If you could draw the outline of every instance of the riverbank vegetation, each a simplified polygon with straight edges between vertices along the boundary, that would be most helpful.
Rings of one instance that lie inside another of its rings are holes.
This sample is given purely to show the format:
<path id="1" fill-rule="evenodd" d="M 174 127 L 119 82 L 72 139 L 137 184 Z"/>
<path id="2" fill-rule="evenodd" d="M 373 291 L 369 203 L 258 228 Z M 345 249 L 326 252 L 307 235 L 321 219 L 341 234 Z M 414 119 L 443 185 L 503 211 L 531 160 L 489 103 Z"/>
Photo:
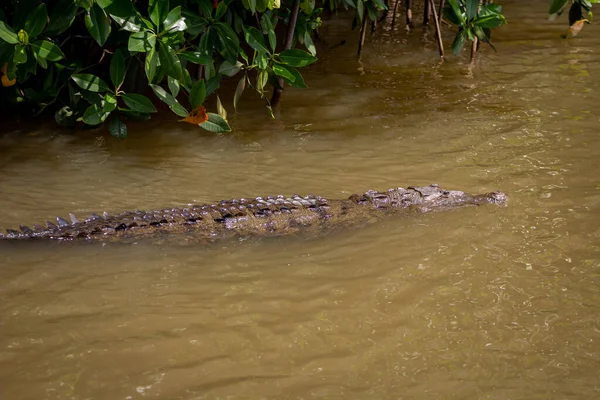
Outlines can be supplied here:
<path id="1" fill-rule="evenodd" d="M 385 14 L 393 10 L 395 19 L 399 4 L 403 2 L 408 26 L 412 25 L 412 1 L 356 0 L 148 0 L 13 0 L 0 6 L 1 110 L 33 117 L 51 113 L 61 126 L 105 125 L 113 136 L 125 138 L 127 134 L 126 120 L 148 120 L 157 110 L 158 102 L 162 102 L 183 121 L 217 133 L 230 131 L 226 111 L 219 97 L 221 82 L 226 79 L 236 79 L 233 103 L 234 110 L 242 94 L 249 89 L 256 91 L 264 100 L 269 113 L 279 103 L 284 86 L 307 88 L 301 69 L 317 61 L 316 42 L 323 13 L 335 14 L 340 8 L 355 12 L 354 26 L 361 27 L 360 50 L 364 44 L 368 21 L 375 27 Z M 444 56 L 440 30 L 441 17 L 458 28 L 451 48 L 456 55 L 470 40 L 472 61 L 481 42 L 491 44 L 491 30 L 507 22 L 500 6 L 489 1 L 469 0 L 442 0 L 437 4 L 432 0 L 422 2 L 425 24 L 435 21 L 440 54 Z M 582 9 L 591 17 L 591 4 L 598 0 L 576 0 L 571 8 L 578 6 L 580 22 Z M 558 14 L 573 2 L 568 0 L 553 0 L 550 11 Z M 206 106 L 208 97 L 214 98 L 212 112 Z"/>

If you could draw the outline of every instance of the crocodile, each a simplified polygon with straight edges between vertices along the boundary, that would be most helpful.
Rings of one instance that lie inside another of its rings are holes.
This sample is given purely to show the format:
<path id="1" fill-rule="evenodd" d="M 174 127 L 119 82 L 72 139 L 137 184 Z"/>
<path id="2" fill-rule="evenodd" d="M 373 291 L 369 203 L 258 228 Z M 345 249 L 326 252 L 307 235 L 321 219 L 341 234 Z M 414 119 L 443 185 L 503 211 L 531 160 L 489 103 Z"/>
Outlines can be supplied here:
<path id="1" fill-rule="evenodd" d="M 291 234 L 308 227 L 349 226 L 361 221 L 368 221 L 402 210 L 412 209 L 422 212 L 445 210 L 463 206 L 488 204 L 507 205 L 508 197 L 505 193 L 497 191 L 479 195 L 471 195 L 455 190 L 445 190 L 434 184 L 427 186 L 411 186 L 407 188 L 392 188 L 385 192 L 370 190 L 361 195 L 355 194 L 344 200 L 335 200 L 313 195 L 274 196 L 225 200 L 213 204 L 193 205 L 183 208 L 169 208 L 151 211 L 130 211 L 111 216 L 105 212 L 101 215 L 95 214 L 81 220 L 69 213 L 70 221 L 57 216 L 57 223 L 47 222 L 44 226 L 40 225 L 22 226 L 18 229 L 7 229 L 5 234 L 0 234 L 0 239 L 109 240 L 118 240 L 163 234 L 172 234 L 192 232 L 200 238 L 210 240 L 230 236 L 261 236 Z"/>

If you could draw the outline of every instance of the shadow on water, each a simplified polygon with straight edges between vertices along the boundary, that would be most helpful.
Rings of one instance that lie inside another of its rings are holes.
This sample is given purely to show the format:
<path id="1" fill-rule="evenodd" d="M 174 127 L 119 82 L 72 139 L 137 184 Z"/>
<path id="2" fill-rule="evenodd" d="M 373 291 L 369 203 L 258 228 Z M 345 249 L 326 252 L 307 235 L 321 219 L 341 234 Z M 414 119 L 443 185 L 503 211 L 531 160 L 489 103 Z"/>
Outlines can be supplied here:
<path id="1" fill-rule="evenodd" d="M 440 66 L 434 44 L 416 29 L 411 35 L 382 29 L 369 38 L 360 64 L 355 61 L 355 40 L 338 19 L 325 26 L 322 34 L 333 44 L 347 38 L 347 44 L 324 53 L 320 62 L 305 73 L 311 90 L 286 90 L 279 118 L 271 121 L 260 102 L 246 96 L 230 119 L 235 133 L 217 136 L 166 120 L 132 127 L 128 141 L 111 140 L 101 131 L 59 135 L 47 125 L 0 136 L 0 208 L 3 228 L 67 215 L 158 208 L 269 194 L 317 194 L 340 199 L 365 190 L 434 183 L 474 193 L 503 189 L 512 197 L 508 207 L 481 207 L 387 219 L 367 226 L 306 235 L 248 240 L 233 239 L 200 245 L 176 237 L 165 241 L 112 244 L 25 242 L 0 244 L 0 385 L 3 397 L 14 399 L 117 398 L 341 398 L 498 399 L 597 398 L 600 387 L 596 371 L 600 368 L 600 240 L 597 118 L 593 108 L 598 102 L 598 41 L 594 24 L 569 42 L 559 40 L 565 21 L 545 22 L 546 2 L 527 3 L 510 1 L 504 5 L 510 23 L 494 36 L 498 54 L 484 48 L 476 68 L 470 72 L 464 58 L 451 57 Z"/>

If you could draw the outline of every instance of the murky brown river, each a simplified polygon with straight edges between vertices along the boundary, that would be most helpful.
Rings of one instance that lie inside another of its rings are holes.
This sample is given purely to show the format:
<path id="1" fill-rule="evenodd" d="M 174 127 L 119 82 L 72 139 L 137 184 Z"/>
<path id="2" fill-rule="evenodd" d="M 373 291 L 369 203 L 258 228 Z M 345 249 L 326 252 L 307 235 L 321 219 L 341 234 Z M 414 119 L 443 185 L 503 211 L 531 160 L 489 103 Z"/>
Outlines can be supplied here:
<path id="1" fill-rule="evenodd" d="M 484 47 L 477 67 L 471 74 L 463 56 L 439 65 L 434 38 L 383 30 L 368 39 L 362 63 L 355 62 L 356 35 L 347 33 L 348 20 L 333 20 L 322 31 L 330 43 L 352 37 L 348 44 L 321 54 L 321 62 L 305 73 L 311 90 L 286 90 L 280 118 L 273 121 L 250 94 L 230 121 L 236 132 L 220 136 L 167 120 L 131 127 L 131 137 L 125 141 L 110 139 L 101 131 L 59 134 L 50 126 L 0 136 L 0 226 L 9 227 L 37 222 L 59 215 L 152 208 L 268 194 L 319 193 L 336 199 L 364 190 L 433 183 L 474 193 L 503 190 L 512 197 L 508 208 L 490 206 L 394 218 L 356 230 L 248 241 L 224 241 L 207 246 L 167 244 L 0 243 L 0 399 L 500 399 L 600 399 L 600 144 L 598 106 L 600 102 L 600 41 L 597 24 L 586 26 L 581 35 L 567 43 L 558 37 L 566 25 L 566 15 L 555 23 L 544 20 L 548 1 L 527 2 L 505 1 L 509 24 L 494 35 L 498 54 Z"/>

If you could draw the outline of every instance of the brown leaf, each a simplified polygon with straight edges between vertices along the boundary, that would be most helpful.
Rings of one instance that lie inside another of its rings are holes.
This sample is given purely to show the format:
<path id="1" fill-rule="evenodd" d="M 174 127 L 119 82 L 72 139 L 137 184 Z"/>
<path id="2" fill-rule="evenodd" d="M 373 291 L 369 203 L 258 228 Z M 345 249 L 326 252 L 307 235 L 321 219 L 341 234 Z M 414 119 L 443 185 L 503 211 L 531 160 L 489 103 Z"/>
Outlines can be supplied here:
<path id="1" fill-rule="evenodd" d="M 199 106 L 191 111 L 185 118 L 180 121 L 186 122 L 192 124 L 201 124 L 207 121 L 208 120 L 208 116 L 206 112 L 206 110 L 204 106 Z"/>
<path id="2" fill-rule="evenodd" d="M 0 79 L 1 81 L 2 86 L 7 87 L 14 85 L 16 83 L 16 79 L 9 80 L 7 74 L 7 63 L 5 63 L 2 67 L 1 71 L 2 75 Z"/>

